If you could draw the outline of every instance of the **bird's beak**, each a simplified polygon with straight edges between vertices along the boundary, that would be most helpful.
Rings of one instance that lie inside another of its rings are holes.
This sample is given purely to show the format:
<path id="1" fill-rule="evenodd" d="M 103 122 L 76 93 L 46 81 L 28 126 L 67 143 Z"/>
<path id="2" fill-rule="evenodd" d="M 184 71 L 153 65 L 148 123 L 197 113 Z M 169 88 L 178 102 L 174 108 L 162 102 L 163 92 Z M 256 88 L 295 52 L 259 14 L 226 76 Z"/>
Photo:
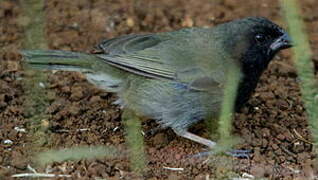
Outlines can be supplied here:
<path id="1" fill-rule="evenodd" d="M 289 48 L 293 46 L 292 41 L 290 37 L 287 33 L 285 33 L 277 39 L 270 45 L 270 49 L 274 52 L 276 52 L 280 50 Z"/>

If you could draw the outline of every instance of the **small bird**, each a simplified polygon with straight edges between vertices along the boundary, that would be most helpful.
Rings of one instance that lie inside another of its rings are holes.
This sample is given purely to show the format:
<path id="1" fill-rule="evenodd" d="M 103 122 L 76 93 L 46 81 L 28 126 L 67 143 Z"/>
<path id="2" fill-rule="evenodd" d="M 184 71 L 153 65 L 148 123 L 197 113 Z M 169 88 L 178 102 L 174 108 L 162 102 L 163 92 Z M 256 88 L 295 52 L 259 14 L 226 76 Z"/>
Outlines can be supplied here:
<path id="1" fill-rule="evenodd" d="M 85 53 L 55 50 L 25 50 L 21 52 L 24 56 L 27 63 L 34 68 L 82 72 L 87 77 L 88 81 L 107 91 L 118 93 L 119 99 L 115 102 L 123 108 L 131 110 L 138 115 L 155 119 L 162 128 L 170 127 L 178 135 L 207 146 L 213 148 L 217 143 L 189 132 L 188 128 L 202 119 L 217 118 L 222 104 L 224 86 L 229 65 L 234 64 L 240 71 L 242 75 L 238 83 L 237 95 L 235 101 L 235 109 L 239 110 L 249 98 L 254 90 L 262 73 L 277 52 L 292 46 L 290 37 L 280 26 L 263 17 L 249 17 L 228 22 L 211 28 L 186 28 L 177 31 L 137 35 L 127 35 L 103 41 L 98 45 L 96 53 L 90 54 Z"/>

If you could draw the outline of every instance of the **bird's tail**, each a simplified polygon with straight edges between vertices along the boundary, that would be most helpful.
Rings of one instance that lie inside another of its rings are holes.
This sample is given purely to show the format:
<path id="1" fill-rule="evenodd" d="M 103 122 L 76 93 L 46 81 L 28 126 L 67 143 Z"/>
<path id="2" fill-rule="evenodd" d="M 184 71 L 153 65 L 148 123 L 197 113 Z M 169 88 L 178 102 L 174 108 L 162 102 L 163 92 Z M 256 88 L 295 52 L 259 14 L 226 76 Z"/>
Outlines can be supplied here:
<path id="1" fill-rule="evenodd" d="M 123 78 L 123 72 L 105 63 L 98 57 L 94 55 L 84 53 L 56 50 L 24 50 L 20 52 L 24 56 L 24 60 L 30 67 L 35 69 L 39 69 L 71 71 L 75 71 L 80 72 L 86 75 L 87 79 L 92 83 L 103 89 L 107 90 L 111 92 L 119 92 Z"/>
<path id="2" fill-rule="evenodd" d="M 38 69 L 59 70 L 72 71 L 77 71 L 81 72 L 85 71 L 90 70 L 93 62 L 96 57 L 88 54 L 82 53 L 65 51 L 57 50 L 24 50 L 20 52 L 24 57 L 24 59 L 28 65 L 29 65 L 33 68 Z"/>

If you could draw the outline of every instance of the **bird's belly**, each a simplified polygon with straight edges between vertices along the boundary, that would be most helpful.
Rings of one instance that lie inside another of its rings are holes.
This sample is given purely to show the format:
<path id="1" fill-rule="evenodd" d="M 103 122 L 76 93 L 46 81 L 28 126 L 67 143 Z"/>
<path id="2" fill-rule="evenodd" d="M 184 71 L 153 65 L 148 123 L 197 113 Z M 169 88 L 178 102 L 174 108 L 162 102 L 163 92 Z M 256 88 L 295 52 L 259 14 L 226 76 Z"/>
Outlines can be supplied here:
<path id="1" fill-rule="evenodd" d="M 216 116 L 218 114 L 220 107 L 220 98 L 207 93 L 192 91 L 181 86 L 177 88 L 175 82 L 149 79 L 145 80 L 133 79 L 135 80 L 130 81 L 128 86 L 123 91 L 120 96 L 123 100 L 126 107 L 135 111 L 137 114 L 151 118 L 156 119 L 159 124 L 165 127 L 170 127 L 184 130 L 193 124 L 208 117 Z"/>

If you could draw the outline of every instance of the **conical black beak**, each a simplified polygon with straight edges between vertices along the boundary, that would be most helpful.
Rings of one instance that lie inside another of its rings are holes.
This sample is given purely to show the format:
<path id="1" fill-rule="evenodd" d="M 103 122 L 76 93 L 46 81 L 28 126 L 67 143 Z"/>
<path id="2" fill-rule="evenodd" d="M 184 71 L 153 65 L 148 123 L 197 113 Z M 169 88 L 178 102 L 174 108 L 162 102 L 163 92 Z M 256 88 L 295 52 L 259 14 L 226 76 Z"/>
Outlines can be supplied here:
<path id="1" fill-rule="evenodd" d="M 277 39 L 270 45 L 270 49 L 275 52 L 279 51 L 280 50 L 289 48 L 293 46 L 292 41 L 290 37 L 287 33 L 285 33 Z"/>

